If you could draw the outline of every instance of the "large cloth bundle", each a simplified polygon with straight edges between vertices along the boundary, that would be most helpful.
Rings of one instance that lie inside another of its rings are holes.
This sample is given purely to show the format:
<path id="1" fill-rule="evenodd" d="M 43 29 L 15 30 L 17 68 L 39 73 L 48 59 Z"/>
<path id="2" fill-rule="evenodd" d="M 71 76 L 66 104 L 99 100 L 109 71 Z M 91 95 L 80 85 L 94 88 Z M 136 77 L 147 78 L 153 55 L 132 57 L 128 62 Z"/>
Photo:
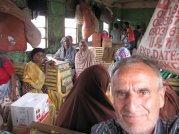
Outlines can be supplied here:
<path id="1" fill-rule="evenodd" d="M 81 1 L 80 6 L 82 12 L 83 20 L 82 31 L 82 35 L 83 39 L 87 40 L 94 32 L 98 32 L 99 30 L 98 21 L 96 17 L 93 13 L 89 6 L 86 2 L 82 2 Z"/>
<path id="2" fill-rule="evenodd" d="M 83 18 L 81 9 L 79 4 L 77 5 L 76 5 L 75 18 L 76 22 L 79 24 L 83 24 Z"/>
<path id="3" fill-rule="evenodd" d="M 101 33 L 100 32 L 96 32 L 92 34 L 92 46 L 95 47 L 101 47 Z"/>
<path id="4" fill-rule="evenodd" d="M 26 50 L 27 46 L 27 42 L 29 42 L 30 45 L 35 48 L 36 47 L 40 44 L 41 38 L 41 34 L 40 32 L 34 25 L 31 21 L 29 17 L 26 16 L 24 12 L 17 7 L 14 3 L 9 0 L 0 0 L 0 49 L 1 47 L 0 52 L 22 51 Z"/>
<path id="5" fill-rule="evenodd" d="M 26 44 L 27 43 L 25 35 L 25 30 L 24 32 L 25 27 L 23 21 L 22 21 L 16 17 L 5 13 L 1 13 L 0 11 L 0 52 L 8 52 L 16 50 L 17 51 L 25 51 L 27 47 Z"/>

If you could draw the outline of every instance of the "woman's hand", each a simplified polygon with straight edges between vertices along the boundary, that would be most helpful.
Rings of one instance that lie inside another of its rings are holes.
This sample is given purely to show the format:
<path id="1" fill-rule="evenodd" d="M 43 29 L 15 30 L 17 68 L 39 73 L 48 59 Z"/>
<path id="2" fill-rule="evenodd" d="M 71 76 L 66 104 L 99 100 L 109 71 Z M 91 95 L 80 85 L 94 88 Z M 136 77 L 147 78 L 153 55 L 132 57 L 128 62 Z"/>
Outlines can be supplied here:
<path id="1" fill-rule="evenodd" d="M 64 61 L 65 60 L 59 57 L 54 57 L 55 59 L 60 61 Z"/>
<path id="2" fill-rule="evenodd" d="M 50 61 L 46 61 L 45 64 L 46 67 L 53 66 L 55 65 L 55 62 L 52 60 L 48 60 Z"/>
<path id="3" fill-rule="evenodd" d="M 45 74 L 45 79 L 47 76 L 48 71 L 47 71 L 49 67 L 54 66 L 55 65 L 55 61 L 51 60 L 47 61 L 45 63 L 45 72 L 44 70 Z"/>

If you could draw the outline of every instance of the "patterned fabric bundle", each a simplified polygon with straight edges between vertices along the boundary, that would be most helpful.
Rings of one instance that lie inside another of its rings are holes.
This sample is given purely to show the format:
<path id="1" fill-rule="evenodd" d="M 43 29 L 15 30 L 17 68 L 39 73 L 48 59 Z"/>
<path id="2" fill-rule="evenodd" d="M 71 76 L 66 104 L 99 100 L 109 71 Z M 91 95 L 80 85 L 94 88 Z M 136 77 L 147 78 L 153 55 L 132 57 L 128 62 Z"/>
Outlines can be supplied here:
<path id="1" fill-rule="evenodd" d="M 132 56 L 131 55 L 128 49 L 124 47 L 120 47 L 122 48 L 118 49 L 115 55 L 115 59 L 117 63 L 118 62 L 125 58 Z"/>
<path id="2" fill-rule="evenodd" d="M 116 51 L 115 58 L 115 62 L 113 63 L 109 66 L 108 71 L 111 77 L 112 70 L 114 69 L 114 68 L 116 64 L 125 58 L 126 58 L 131 56 L 130 52 L 127 48 L 123 47 L 122 47 Z"/>

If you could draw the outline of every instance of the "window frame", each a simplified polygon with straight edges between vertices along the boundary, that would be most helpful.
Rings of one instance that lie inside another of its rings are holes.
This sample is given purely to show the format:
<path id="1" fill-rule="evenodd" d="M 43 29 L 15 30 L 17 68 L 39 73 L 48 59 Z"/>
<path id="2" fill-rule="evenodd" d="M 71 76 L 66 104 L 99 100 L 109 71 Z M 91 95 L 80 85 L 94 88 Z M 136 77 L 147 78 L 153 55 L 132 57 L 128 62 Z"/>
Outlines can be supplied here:
<path id="1" fill-rule="evenodd" d="M 65 36 L 67 36 L 69 35 L 72 36 L 73 39 L 73 43 L 76 44 L 78 43 L 78 24 L 76 23 L 75 19 L 72 18 L 66 18 L 64 19 L 64 23 L 65 25 L 64 25 L 64 29 L 65 29 Z M 67 29 L 71 29 L 75 31 L 75 34 L 74 35 L 70 33 L 66 33 Z M 75 23 L 75 26 L 71 26 L 70 21 L 72 21 L 73 23 Z M 69 25 L 67 26 L 67 23 L 69 23 Z M 66 21 L 69 21 L 69 22 L 66 23 Z M 75 35 L 76 34 L 76 35 Z"/>

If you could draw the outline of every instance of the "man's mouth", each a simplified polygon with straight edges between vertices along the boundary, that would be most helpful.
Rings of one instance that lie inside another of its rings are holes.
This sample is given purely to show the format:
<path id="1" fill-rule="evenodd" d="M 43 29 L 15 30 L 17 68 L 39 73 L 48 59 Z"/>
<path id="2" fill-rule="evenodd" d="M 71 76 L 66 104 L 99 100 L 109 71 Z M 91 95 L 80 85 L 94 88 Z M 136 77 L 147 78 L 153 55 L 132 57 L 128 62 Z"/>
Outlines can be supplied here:
<path id="1" fill-rule="evenodd" d="M 134 124 L 135 123 L 141 122 L 142 121 L 143 115 L 123 115 L 123 118 L 126 122 Z"/>

